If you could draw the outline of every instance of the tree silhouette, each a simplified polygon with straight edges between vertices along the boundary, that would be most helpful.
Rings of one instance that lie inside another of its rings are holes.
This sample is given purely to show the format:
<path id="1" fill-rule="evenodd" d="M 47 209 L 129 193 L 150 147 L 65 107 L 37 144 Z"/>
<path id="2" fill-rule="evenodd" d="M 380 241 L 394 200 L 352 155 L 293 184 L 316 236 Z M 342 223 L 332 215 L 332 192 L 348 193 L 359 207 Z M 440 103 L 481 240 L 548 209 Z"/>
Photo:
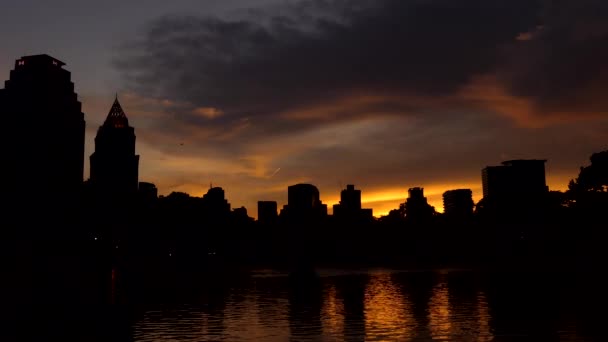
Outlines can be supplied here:
<path id="1" fill-rule="evenodd" d="M 569 184 L 569 192 L 574 195 L 579 194 L 582 192 L 608 192 L 608 150 L 591 155 L 590 161 L 591 159 L 591 165 L 585 167 L 581 167 L 578 178 L 571 180 Z"/>

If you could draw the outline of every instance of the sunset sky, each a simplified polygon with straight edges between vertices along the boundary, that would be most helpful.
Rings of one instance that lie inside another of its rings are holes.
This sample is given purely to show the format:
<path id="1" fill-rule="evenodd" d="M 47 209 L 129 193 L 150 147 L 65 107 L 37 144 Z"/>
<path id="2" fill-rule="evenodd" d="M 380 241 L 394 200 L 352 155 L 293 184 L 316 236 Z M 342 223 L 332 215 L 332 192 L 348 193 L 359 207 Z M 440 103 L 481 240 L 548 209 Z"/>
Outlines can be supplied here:
<path id="1" fill-rule="evenodd" d="M 423 186 L 430 203 L 442 211 L 441 194 L 449 189 L 472 188 L 476 202 L 481 196 L 481 168 L 511 159 L 547 159 L 547 180 L 551 190 L 563 190 L 592 153 L 608 149 L 608 2 L 604 0 L 551 1 L 547 0 L 357 0 L 150 0 L 130 1 L 22 0 L 3 5 L 0 14 L 0 78 L 7 80 L 17 58 L 26 55 L 46 53 L 68 64 L 87 122 L 85 180 L 95 133 L 109 111 L 116 92 L 137 136 L 137 150 L 140 158 L 140 180 L 156 183 L 162 195 L 181 190 L 200 197 L 212 185 L 223 187 L 233 207 L 247 206 L 250 216 L 257 216 L 257 200 L 277 200 L 280 207 L 287 202 L 287 185 L 305 182 L 318 186 L 323 202 L 330 206 L 338 202 L 340 190 L 350 183 L 363 190 L 363 203 L 378 216 L 400 206 L 410 187 Z"/>

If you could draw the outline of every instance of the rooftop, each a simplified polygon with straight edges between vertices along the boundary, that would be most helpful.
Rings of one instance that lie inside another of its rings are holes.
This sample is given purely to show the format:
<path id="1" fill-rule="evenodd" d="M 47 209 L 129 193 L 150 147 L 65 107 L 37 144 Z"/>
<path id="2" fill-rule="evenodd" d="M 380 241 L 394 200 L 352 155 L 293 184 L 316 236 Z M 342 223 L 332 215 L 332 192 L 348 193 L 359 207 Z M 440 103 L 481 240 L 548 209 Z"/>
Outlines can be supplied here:
<path id="1" fill-rule="evenodd" d="M 547 161 L 548 160 L 540 159 L 515 159 L 517 160 L 513 160 L 503 161 L 502 164 L 506 166 L 514 164 L 520 164 L 529 163 L 527 164 L 534 163 L 546 163 Z"/>
<path id="2" fill-rule="evenodd" d="M 104 123 L 104 126 L 109 126 L 115 128 L 124 128 L 129 126 L 128 119 L 121 106 L 119 102 L 117 96 Z"/>
<path id="3" fill-rule="evenodd" d="M 61 67 L 65 65 L 65 63 L 57 59 L 46 54 L 41 54 L 35 55 L 24 56 L 15 62 L 18 65 L 24 65 L 33 64 L 42 65 L 46 64 L 51 65 L 55 65 Z"/>

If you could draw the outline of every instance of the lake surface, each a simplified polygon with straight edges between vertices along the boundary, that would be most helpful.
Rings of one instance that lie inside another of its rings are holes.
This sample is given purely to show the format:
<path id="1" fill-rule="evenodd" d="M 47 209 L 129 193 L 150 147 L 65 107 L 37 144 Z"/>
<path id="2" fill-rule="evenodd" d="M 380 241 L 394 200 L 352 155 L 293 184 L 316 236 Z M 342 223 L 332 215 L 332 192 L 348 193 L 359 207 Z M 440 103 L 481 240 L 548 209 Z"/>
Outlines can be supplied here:
<path id="1" fill-rule="evenodd" d="M 111 339 L 145 342 L 184 341 L 595 341 L 606 340 L 603 309 L 604 284 L 598 282 L 600 278 L 588 274 L 531 272 L 525 273 L 481 273 L 462 271 L 428 271 L 368 270 L 362 271 L 317 269 L 317 277 L 309 276 L 293 279 L 283 273 L 266 270 L 252 272 L 239 278 L 196 282 L 187 287 L 158 289 L 142 295 L 137 304 L 115 305 L 129 312 L 121 322 L 125 326 Z M 155 298 L 153 305 L 145 297 Z"/>

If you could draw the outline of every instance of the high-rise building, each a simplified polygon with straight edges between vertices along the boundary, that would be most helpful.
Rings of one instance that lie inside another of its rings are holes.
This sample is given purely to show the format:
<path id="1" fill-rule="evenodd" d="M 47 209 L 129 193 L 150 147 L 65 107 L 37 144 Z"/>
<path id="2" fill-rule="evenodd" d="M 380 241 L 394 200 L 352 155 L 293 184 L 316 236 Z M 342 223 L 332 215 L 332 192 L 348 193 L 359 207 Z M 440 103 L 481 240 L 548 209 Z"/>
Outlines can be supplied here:
<path id="1" fill-rule="evenodd" d="M 424 189 L 420 187 L 417 187 L 408 189 L 408 197 L 405 203 L 405 211 L 406 219 L 410 221 L 423 221 L 429 219 L 434 215 L 435 211 L 434 207 L 428 204 L 428 200 L 424 195 Z"/>
<path id="2" fill-rule="evenodd" d="M 545 177 L 545 166 L 546 160 L 512 160 L 503 162 L 501 166 L 495 166 L 484 168 L 482 174 L 483 192 L 484 196 L 481 207 L 487 216 L 511 220 L 525 217 L 530 218 L 542 214 L 547 202 L 548 189 Z"/>
<path id="3" fill-rule="evenodd" d="M 548 189 L 546 184 L 545 169 L 546 160 L 511 160 L 502 162 L 502 166 L 493 166 L 487 167 L 482 170 L 482 176 L 483 192 L 484 198 L 491 201 L 516 200 L 516 199 L 523 200 L 527 198 L 541 196 L 547 193 Z"/>
<path id="4" fill-rule="evenodd" d="M 355 210 L 361 210 L 361 190 L 355 190 L 355 186 L 349 184 L 346 189 L 341 191 L 341 198 L 340 205 L 344 208 Z"/>
<path id="5" fill-rule="evenodd" d="M 219 187 L 211 187 L 205 195 L 203 195 L 202 202 L 203 200 L 206 215 L 211 216 L 225 216 L 229 214 L 231 210 L 231 205 L 225 197 L 225 192 L 223 188 Z"/>
<path id="6" fill-rule="evenodd" d="M 258 201 L 258 222 L 265 224 L 271 224 L 276 222 L 278 216 L 277 209 L 278 211 L 277 201 Z"/>
<path id="7" fill-rule="evenodd" d="M 282 215 L 286 215 L 290 219 L 318 219 L 327 216 L 327 206 L 321 202 L 318 189 L 314 185 L 308 184 L 296 184 L 288 187 L 288 203 L 282 211 Z"/>
<path id="8" fill-rule="evenodd" d="M 66 208 L 73 202 L 81 189 L 83 180 L 85 123 L 84 116 L 70 77 L 70 72 L 62 67 L 66 64 L 46 54 L 20 57 L 15 63 L 15 67 L 10 73 L 10 79 L 5 82 L 5 88 L 0 90 L 0 115 L 3 121 L 3 127 L 11 133 L 0 134 L 0 151 L 3 161 L 0 173 L 5 183 L 1 191 L 14 198 L 31 196 L 37 194 L 54 199 L 54 203 Z M 52 207 L 53 203 L 48 203 L 48 207 Z"/>
<path id="9" fill-rule="evenodd" d="M 546 183 L 545 166 L 547 160 L 511 160 L 502 162 L 504 166 L 510 169 L 512 180 L 512 185 L 514 192 L 530 195 L 544 195 L 549 191 Z"/>
<path id="10" fill-rule="evenodd" d="M 458 189 L 454 190 L 446 191 L 443 195 L 444 214 L 451 218 L 455 218 L 464 219 L 469 218 L 473 215 L 474 202 L 472 198 L 472 191 L 469 189 Z"/>
<path id="11" fill-rule="evenodd" d="M 361 190 L 356 190 L 354 185 L 349 184 L 346 189 L 341 191 L 341 199 L 339 204 L 334 205 L 333 210 L 334 217 L 341 219 L 346 219 L 354 221 L 371 220 L 373 217 L 373 213 L 372 209 L 362 209 L 361 198 Z"/>
<path id="12" fill-rule="evenodd" d="M 314 185 L 306 184 L 296 184 L 288 187 L 288 203 L 289 207 L 293 210 L 307 210 L 312 209 L 316 207 L 320 204 L 320 195 L 318 189 Z"/>
<path id="13" fill-rule="evenodd" d="M 99 127 L 95 141 L 95 151 L 90 157 L 90 180 L 97 193 L 119 198 L 132 197 L 138 192 L 138 175 L 139 157 L 135 152 L 136 138 L 133 127 L 129 126 L 129 121 L 119 102 L 116 98 L 102 126 Z"/>

